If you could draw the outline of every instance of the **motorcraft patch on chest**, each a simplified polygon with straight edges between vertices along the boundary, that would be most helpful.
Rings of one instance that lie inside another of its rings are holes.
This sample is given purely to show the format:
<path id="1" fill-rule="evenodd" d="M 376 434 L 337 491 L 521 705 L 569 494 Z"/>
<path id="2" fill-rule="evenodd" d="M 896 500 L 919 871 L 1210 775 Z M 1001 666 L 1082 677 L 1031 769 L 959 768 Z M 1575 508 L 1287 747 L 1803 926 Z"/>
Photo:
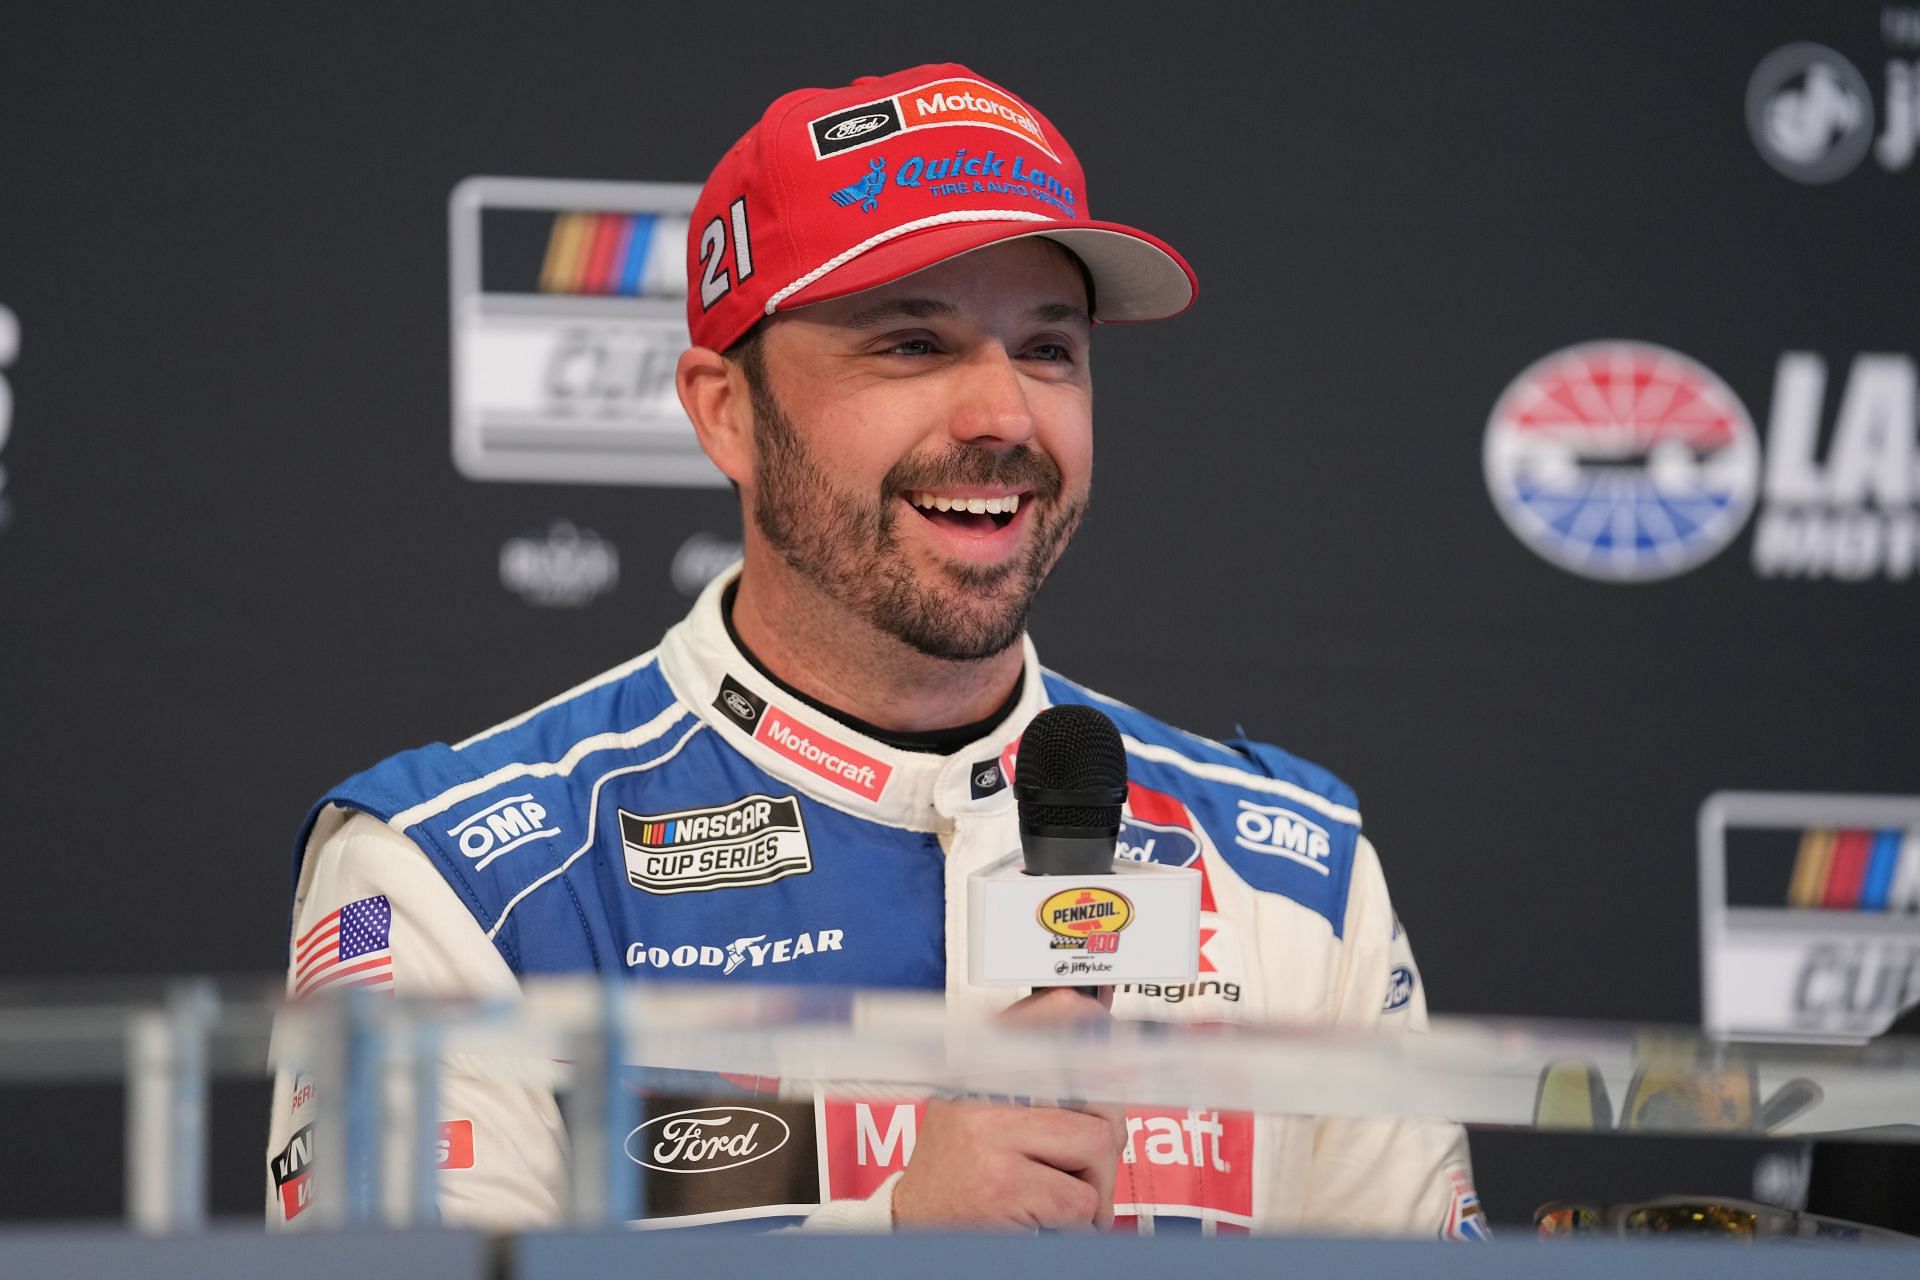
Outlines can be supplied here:
<path id="1" fill-rule="evenodd" d="M 724 806 L 653 815 L 618 811 L 629 881 L 637 890 L 665 895 L 761 885 L 813 871 L 811 852 L 797 798 L 754 794 Z"/>

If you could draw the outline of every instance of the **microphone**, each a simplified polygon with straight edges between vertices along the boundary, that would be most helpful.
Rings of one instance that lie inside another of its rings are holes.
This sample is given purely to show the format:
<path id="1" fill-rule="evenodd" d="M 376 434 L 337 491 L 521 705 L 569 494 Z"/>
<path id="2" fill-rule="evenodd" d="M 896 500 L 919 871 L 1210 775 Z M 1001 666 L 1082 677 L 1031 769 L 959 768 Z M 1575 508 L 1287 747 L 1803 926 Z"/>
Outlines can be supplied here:
<path id="1" fill-rule="evenodd" d="M 1109 717 L 1091 706 L 1068 704 L 1043 709 L 1030 723 L 1021 739 L 1016 760 L 1014 791 L 1017 801 L 1019 835 L 1027 875 L 1110 875 L 1127 789 L 1126 757 L 1119 732 Z"/>
<path id="2" fill-rule="evenodd" d="M 1089 705 L 1065 704 L 1046 708 L 1032 720 L 1022 736 L 1016 760 L 1014 791 L 1017 799 L 1018 829 L 1027 876 L 1110 876 L 1127 788 L 1126 758 L 1118 730 L 1107 716 Z M 1098 1000 L 1098 986 L 1075 986 L 1079 994 Z"/>
<path id="3" fill-rule="evenodd" d="M 1201 874 L 1197 866 L 1176 866 L 1114 858 L 1128 790 L 1126 753 L 1115 723 L 1094 707 L 1068 704 L 1044 709 L 1026 726 L 1014 764 L 1011 794 L 1016 803 L 1019 847 L 969 872 L 966 892 L 969 982 L 979 986 L 1074 987 L 1096 999 L 1099 987 L 1144 982 L 1192 982 L 1197 973 Z"/>

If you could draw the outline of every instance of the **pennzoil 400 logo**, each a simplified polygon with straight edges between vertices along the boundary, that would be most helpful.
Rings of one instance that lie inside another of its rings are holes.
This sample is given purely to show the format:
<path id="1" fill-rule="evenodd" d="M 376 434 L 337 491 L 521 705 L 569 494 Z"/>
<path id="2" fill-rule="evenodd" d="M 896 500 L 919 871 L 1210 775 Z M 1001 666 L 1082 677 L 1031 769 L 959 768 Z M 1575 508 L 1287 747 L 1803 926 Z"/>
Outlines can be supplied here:
<path id="1" fill-rule="evenodd" d="M 1060 891 L 1047 898 L 1041 905 L 1037 914 L 1038 921 L 1051 936 L 1050 945 L 1054 950 L 1083 950 L 1092 954 L 1111 954 L 1118 951 L 1121 932 L 1132 922 L 1135 912 L 1130 900 L 1118 892 L 1103 888 L 1081 886 Z"/>

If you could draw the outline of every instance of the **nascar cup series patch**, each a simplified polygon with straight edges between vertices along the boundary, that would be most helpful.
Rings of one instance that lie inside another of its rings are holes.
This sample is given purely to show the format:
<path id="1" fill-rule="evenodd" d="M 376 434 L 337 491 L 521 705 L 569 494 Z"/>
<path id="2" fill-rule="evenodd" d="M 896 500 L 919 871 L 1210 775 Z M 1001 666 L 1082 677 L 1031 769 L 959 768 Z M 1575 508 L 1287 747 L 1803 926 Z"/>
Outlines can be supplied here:
<path id="1" fill-rule="evenodd" d="M 776 798 L 756 793 L 724 806 L 658 815 L 639 815 L 620 809 L 618 815 L 630 884 L 645 892 L 665 895 L 767 884 L 794 875 L 811 873 L 811 852 L 797 800 L 792 795 Z"/>

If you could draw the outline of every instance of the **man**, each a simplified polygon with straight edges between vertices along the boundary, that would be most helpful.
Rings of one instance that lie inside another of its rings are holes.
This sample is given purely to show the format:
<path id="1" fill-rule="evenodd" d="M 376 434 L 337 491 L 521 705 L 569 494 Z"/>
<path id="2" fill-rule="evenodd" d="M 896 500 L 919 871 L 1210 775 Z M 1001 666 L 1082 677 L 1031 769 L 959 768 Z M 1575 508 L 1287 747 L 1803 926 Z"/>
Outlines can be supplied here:
<path id="1" fill-rule="evenodd" d="M 1201 981 L 1119 988 L 1115 1018 L 1421 1026 L 1425 996 L 1347 787 L 1271 746 L 1196 738 L 1042 670 L 1023 632 L 1033 597 L 1086 513 L 1092 468 L 1091 322 L 1167 317 L 1191 304 L 1194 276 L 1176 252 L 1141 231 L 1090 220 L 1078 159 L 1048 119 L 1005 89 L 950 64 L 783 96 L 718 165 L 697 203 L 688 246 L 690 348 L 677 366 L 678 393 L 708 455 L 740 491 L 745 563 L 716 582 L 656 650 L 465 742 L 404 753 L 330 792 L 303 832 L 290 991 L 365 980 L 402 991 L 513 994 L 521 975 L 588 970 L 643 978 L 840 984 L 944 991 L 957 1012 L 993 1015 L 1014 997 L 965 983 L 965 877 L 1018 843 L 1007 771 L 1023 726 L 1048 703 L 1097 701 L 1124 732 L 1132 781 L 1122 853 L 1202 869 Z M 813 1225 L 1139 1226 L 1479 1234 L 1463 1136 L 1456 1127 L 1136 1109 L 1122 1123 L 1064 1108 L 798 1099 L 711 1079 L 650 1105 L 636 1159 L 650 1164 L 650 1212 L 683 1220 L 804 1216 Z M 566 1200 L 564 1133 L 550 1093 L 450 1069 L 441 1102 L 452 1135 L 440 1195 L 448 1219 L 505 1226 L 555 1221 Z M 691 1171 L 685 1115 L 719 1126 L 747 1103 L 792 1133 L 745 1178 Z M 270 1153 L 288 1175 L 287 1145 L 330 1086 L 283 1062 Z M 1065 990 L 1023 1001 L 1013 1016 L 1051 1020 L 1098 1008 Z M 282 1180 L 270 1189 L 275 1217 L 292 1203 Z"/>

